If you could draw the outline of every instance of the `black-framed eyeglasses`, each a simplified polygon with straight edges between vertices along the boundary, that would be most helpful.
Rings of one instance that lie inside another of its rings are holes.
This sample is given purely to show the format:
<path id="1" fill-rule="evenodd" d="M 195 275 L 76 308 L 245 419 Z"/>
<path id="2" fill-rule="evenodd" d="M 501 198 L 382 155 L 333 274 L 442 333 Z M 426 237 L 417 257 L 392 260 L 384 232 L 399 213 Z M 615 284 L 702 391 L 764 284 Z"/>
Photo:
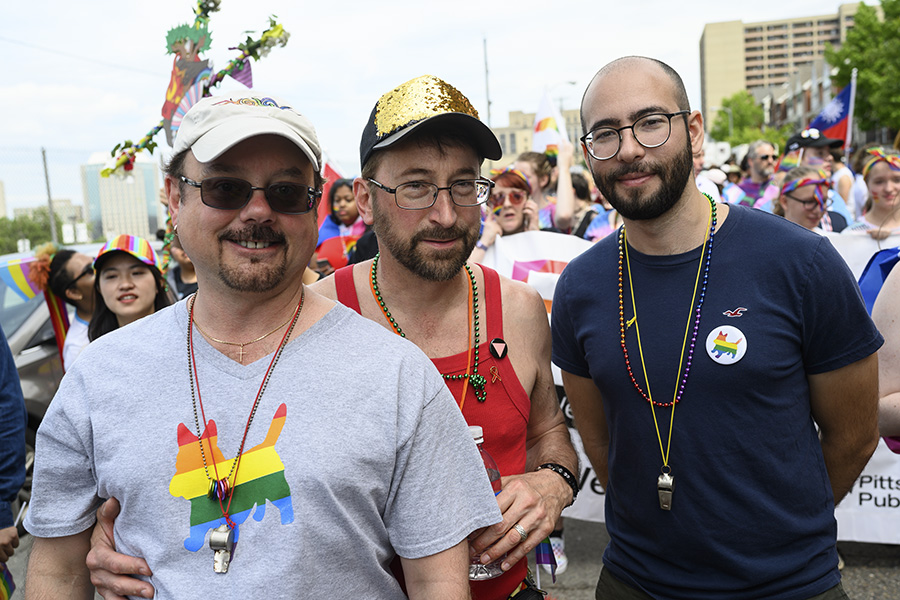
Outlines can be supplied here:
<path id="1" fill-rule="evenodd" d="M 831 206 L 833 201 L 829 196 L 825 198 L 824 202 L 821 202 L 816 198 L 808 200 L 801 200 L 789 194 L 785 194 L 786 197 L 803 205 L 804 209 L 820 208 L 824 210 Z"/>
<path id="2" fill-rule="evenodd" d="M 79 275 L 78 275 L 67 285 L 66 289 L 70 289 L 75 286 L 80 279 L 89 275 L 93 275 L 95 271 L 92 263 L 88 263 L 84 268 Z"/>
<path id="3" fill-rule="evenodd" d="M 445 190 L 449 192 L 452 201 L 456 206 L 467 207 L 478 206 L 489 199 L 491 190 L 495 185 L 493 181 L 481 178 L 457 181 L 446 187 L 440 187 L 435 184 L 426 182 L 410 182 L 399 185 L 395 188 L 390 188 L 369 177 L 368 181 L 384 191 L 394 195 L 397 206 L 402 209 L 411 210 L 418 210 L 427 209 L 434 205 L 440 191 Z"/>
<path id="4" fill-rule="evenodd" d="M 227 177 L 215 177 L 207 178 L 199 182 L 180 176 L 181 180 L 191 186 L 199 188 L 203 204 L 212 208 L 224 210 L 239 210 L 249 203 L 254 190 L 262 190 L 271 209 L 276 212 L 290 215 L 307 213 L 315 207 L 317 199 L 322 196 L 322 191 L 303 185 L 290 182 L 276 182 L 264 187 L 256 187 L 243 179 Z"/>
<path id="5" fill-rule="evenodd" d="M 643 116 L 637 120 L 631 125 L 618 128 L 608 127 L 598 127 L 580 138 L 593 158 L 600 160 L 608 160 L 616 156 L 621 146 L 622 132 L 630 128 L 635 139 L 643 148 L 655 148 L 661 146 L 667 142 L 671 133 L 671 119 L 676 116 L 690 114 L 690 110 L 682 110 L 671 113 L 654 113 Z"/>

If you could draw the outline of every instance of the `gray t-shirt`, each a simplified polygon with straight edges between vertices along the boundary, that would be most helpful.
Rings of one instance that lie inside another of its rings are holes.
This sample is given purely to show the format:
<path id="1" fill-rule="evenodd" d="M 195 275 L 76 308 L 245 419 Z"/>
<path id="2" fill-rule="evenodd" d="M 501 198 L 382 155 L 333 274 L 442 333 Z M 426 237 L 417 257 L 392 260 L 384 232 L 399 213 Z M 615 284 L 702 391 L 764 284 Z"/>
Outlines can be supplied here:
<path id="1" fill-rule="evenodd" d="M 147 559 L 158 598 L 235 598 L 340 597 L 405 598 L 387 568 L 395 553 L 408 559 L 428 556 L 454 546 L 474 530 L 500 521 L 500 513 L 477 451 L 458 408 L 433 364 L 417 347 L 340 305 L 286 346 L 273 372 L 251 425 L 238 470 L 230 517 L 238 526 L 233 561 L 226 575 L 215 574 L 207 533 L 224 521 L 220 504 L 206 498 L 208 481 L 199 449 L 187 360 L 185 300 L 91 343 L 65 377 L 38 433 L 32 505 L 24 525 L 36 537 L 56 537 L 76 534 L 92 526 L 101 500 L 114 495 L 123 506 L 115 527 L 117 550 Z M 271 356 L 241 366 L 211 347 L 195 329 L 194 347 L 202 405 L 220 479 L 228 473 Z M 208 443 L 203 443 L 210 474 L 215 477 Z"/>

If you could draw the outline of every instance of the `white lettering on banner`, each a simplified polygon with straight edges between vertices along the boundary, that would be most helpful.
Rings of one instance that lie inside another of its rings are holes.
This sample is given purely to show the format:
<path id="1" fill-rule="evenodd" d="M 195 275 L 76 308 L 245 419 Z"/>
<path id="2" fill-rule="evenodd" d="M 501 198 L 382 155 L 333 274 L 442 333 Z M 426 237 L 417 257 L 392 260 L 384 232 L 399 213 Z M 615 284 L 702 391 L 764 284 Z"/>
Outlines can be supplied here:
<path id="1" fill-rule="evenodd" d="M 900 544 L 900 455 L 893 454 L 882 441 L 852 490 L 835 510 L 839 540 L 878 543 Z M 570 235 L 538 231 L 497 238 L 482 262 L 507 277 L 527 282 L 536 287 L 550 310 L 555 284 L 562 266 L 593 244 Z M 570 426 L 570 433 L 580 461 L 579 478 L 581 490 L 575 503 L 563 512 L 563 516 L 592 521 L 604 521 L 605 491 L 598 481 L 585 453 L 579 433 Z M 867 235 L 848 234 L 844 236 L 829 234 L 829 239 L 846 261 L 857 280 L 870 257 L 880 248 L 879 244 Z M 572 423 L 571 407 L 562 392 L 560 401 L 568 423 Z M 892 236 L 880 244 L 882 248 L 900 245 L 900 236 Z M 556 386 L 562 386 L 561 372 L 556 365 L 551 365 Z"/>

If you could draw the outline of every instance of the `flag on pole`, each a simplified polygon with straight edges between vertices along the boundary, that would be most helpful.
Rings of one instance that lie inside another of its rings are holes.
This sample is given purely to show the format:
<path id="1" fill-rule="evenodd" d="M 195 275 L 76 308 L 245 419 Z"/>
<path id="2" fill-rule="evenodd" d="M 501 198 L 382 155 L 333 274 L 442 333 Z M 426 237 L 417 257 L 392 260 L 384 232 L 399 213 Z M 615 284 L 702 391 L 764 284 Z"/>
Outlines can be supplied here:
<path id="1" fill-rule="evenodd" d="M 551 102 L 549 90 L 545 90 L 538 110 L 536 114 L 532 142 L 532 151 L 544 153 L 551 157 L 558 157 L 558 150 L 561 140 L 568 141 L 564 120 L 557 107 Z"/>
<path id="2" fill-rule="evenodd" d="M 844 140 L 844 150 L 850 147 L 852 132 L 852 118 L 855 100 L 856 82 L 856 68 L 852 73 L 850 85 L 848 85 L 824 107 L 817 117 L 810 123 L 809 127 L 818 129 L 825 137 Z"/>

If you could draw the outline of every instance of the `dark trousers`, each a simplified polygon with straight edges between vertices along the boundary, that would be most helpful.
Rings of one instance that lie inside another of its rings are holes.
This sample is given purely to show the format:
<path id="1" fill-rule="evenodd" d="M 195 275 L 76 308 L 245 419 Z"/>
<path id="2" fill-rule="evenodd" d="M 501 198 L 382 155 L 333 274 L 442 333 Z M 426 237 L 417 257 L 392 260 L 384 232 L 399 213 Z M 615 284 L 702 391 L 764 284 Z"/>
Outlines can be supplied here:
<path id="1" fill-rule="evenodd" d="M 653 600 L 653 597 L 638 589 L 631 587 L 611 574 L 608 569 L 603 568 L 599 578 L 595 594 L 596 600 Z M 822 593 L 808 599 L 810 600 L 850 600 L 840 584 Z"/>

